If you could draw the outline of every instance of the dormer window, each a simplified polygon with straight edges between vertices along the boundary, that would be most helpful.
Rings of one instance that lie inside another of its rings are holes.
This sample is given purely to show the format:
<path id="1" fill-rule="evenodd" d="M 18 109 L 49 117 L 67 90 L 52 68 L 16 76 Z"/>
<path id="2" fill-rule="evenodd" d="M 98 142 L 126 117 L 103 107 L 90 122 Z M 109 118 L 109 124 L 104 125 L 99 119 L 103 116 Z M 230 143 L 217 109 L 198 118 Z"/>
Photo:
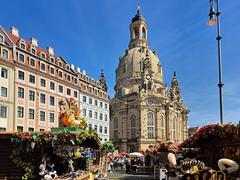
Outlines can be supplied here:
<path id="1" fill-rule="evenodd" d="M 4 43 L 4 39 L 3 35 L 0 35 L 0 43 Z"/>
<path id="2" fill-rule="evenodd" d="M 69 72 L 70 68 L 69 65 L 66 65 L 66 68 Z"/>
<path id="3" fill-rule="evenodd" d="M 40 67 L 42 71 L 45 71 L 46 67 L 45 64 L 41 63 L 41 66 Z"/>
<path id="4" fill-rule="evenodd" d="M 22 42 L 20 44 L 20 48 L 25 50 L 26 48 L 25 44 Z"/>
<path id="5" fill-rule="evenodd" d="M 43 53 L 41 53 L 41 57 L 42 59 L 46 59 L 46 55 Z"/>
<path id="6" fill-rule="evenodd" d="M 52 57 L 51 56 L 50 61 L 53 65 L 54 63 L 54 58 Z"/>
<path id="7" fill-rule="evenodd" d="M 36 50 L 33 48 L 31 48 L 31 53 L 35 55 L 36 54 Z"/>
<path id="8" fill-rule="evenodd" d="M 24 55 L 23 54 L 19 54 L 19 62 L 24 63 Z"/>
<path id="9" fill-rule="evenodd" d="M 60 62 L 59 61 L 59 66 L 62 67 L 62 63 Z"/>

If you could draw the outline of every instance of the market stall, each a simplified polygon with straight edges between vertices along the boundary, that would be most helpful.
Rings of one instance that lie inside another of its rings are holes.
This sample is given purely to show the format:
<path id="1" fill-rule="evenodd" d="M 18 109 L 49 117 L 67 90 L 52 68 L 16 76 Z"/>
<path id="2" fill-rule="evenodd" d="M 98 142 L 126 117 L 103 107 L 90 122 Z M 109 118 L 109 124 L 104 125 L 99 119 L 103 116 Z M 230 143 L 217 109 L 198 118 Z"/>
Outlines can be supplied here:
<path id="1" fill-rule="evenodd" d="M 92 130 L 88 130 L 84 119 L 80 117 L 80 111 L 76 104 L 76 100 L 72 99 L 60 101 L 60 108 L 59 121 L 65 126 L 58 128 L 52 128 L 51 131 L 41 132 L 21 132 L 15 133 L 12 137 L 12 153 L 11 157 L 16 165 L 24 170 L 24 174 L 21 179 L 90 179 L 89 166 L 96 157 L 96 152 L 100 149 L 101 145 L 100 140 L 96 132 Z"/>
<path id="2" fill-rule="evenodd" d="M 194 135 L 190 137 L 185 141 L 181 144 L 181 148 L 186 151 L 191 150 L 196 156 L 196 158 L 204 162 L 207 167 L 217 170 L 219 169 L 218 164 L 218 160 L 222 158 L 230 159 L 236 162 L 236 163 L 240 163 L 240 125 L 224 124 L 209 124 L 211 125 L 204 126 L 197 129 Z M 238 177 L 239 171 L 234 174 Z"/>

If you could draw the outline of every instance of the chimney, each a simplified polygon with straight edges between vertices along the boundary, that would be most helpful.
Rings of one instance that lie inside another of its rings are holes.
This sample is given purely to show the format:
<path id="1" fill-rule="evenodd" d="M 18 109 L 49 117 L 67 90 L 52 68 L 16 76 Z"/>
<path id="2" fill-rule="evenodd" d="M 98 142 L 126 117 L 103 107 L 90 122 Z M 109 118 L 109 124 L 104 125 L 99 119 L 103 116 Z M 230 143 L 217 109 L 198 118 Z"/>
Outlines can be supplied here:
<path id="1" fill-rule="evenodd" d="M 53 48 L 49 46 L 48 48 L 47 46 L 47 50 L 49 54 L 54 55 L 54 49 Z"/>
<path id="2" fill-rule="evenodd" d="M 86 75 L 86 71 L 84 69 L 82 73 L 84 74 L 82 75 Z"/>
<path id="3" fill-rule="evenodd" d="M 81 68 L 77 67 L 77 72 L 80 73 L 80 69 Z"/>
<path id="4" fill-rule="evenodd" d="M 71 63 L 71 69 L 74 70 L 75 70 L 74 67 L 73 63 L 72 65 Z"/>
<path id="5" fill-rule="evenodd" d="M 15 27 L 11 27 L 11 33 L 16 36 L 19 37 L 19 30 Z"/>
<path id="6" fill-rule="evenodd" d="M 31 40 L 31 44 L 35 45 L 33 46 L 38 46 L 38 42 L 36 38 L 33 37 L 29 40 Z"/>

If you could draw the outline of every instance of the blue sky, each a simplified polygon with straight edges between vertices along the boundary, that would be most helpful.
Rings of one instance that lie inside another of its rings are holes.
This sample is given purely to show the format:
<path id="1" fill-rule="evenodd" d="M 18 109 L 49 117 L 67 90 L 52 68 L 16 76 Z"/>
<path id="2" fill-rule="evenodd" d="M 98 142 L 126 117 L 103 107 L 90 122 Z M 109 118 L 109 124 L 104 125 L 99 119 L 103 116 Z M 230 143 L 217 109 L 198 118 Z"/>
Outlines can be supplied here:
<path id="1" fill-rule="evenodd" d="M 182 93 L 185 103 L 191 111 L 189 115 L 189 126 L 195 126 L 219 122 L 218 75 L 216 31 L 216 26 L 210 27 L 207 25 L 209 8 L 208 0 L 187 0 L 183 1 L 177 0 L 130 0 L 90 0 L 86 1 L 76 0 L 50 0 L 32 1 L 6 0 L 1 2 L 1 7 L 0 25 L 7 29 L 12 26 L 16 27 L 20 30 L 20 34 L 23 38 L 27 39 L 33 36 L 37 38 L 41 47 L 45 47 L 50 46 L 54 48 L 55 54 L 62 56 L 70 63 L 80 67 L 82 70 L 86 70 L 89 75 L 98 78 L 100 73 L 100 68 L 104 69 L 109 89 L 109 93 L 112 97 L 114 93 L 113 88 L 115 81 L 115 69 L 117 66 L 119 56 L 122 56 L 128 45 L 129 39 L 129 26 L 131 19 L 136 13 L 137 3 L 140 2 L 141 6 L 141 11 L 148 23 L 149 44 L 152 50 L 157 50 L 160 61 L 163 66 L 164 76 L 165 81 L 169 86 L 174 71 L 177 71 L 177 76 L 180 82 Z M 240 48 L 239 44 L 240 40 L 240 25 L 239 21 L 240 17 L 240 1 L 236 0 L 230 0 L 228 1 L 221 1 L 221 16 L 222 34 L 223 38 L 222 43 L 223 79 L 224 84 L 223 91 L 224 113 L 224 122 L 238 122 L 240 119 Z"/>

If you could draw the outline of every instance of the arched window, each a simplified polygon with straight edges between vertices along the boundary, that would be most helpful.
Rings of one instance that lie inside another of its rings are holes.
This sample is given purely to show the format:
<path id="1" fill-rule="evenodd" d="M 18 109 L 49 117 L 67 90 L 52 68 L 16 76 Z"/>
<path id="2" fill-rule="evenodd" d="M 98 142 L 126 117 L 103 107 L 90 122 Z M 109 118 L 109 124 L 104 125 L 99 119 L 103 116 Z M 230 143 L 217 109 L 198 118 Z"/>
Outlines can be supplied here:
<path id="1" fill-rule="evenodd" d="M 142 29 L 142 39 L 146 39 L 146 31 L 144 27 Z"/>
<path id="2" fill-rule="evenodd" d="M 136 116 L 135 115 L 131 115 L 130 119 L 131 123 L 131 139 L 136 138 L 136 131 L 137 133 L 136 128 Z"/>
<path id="3" fill-rule="evenodd" d="M 131 127 L 134 127 L 135 129 L 136 125 L 136 117 L 137 116 L 133 115 L 130 117 L 131 123 Z"/>
<path id="4" fill-rule="evenodd" d="M 153 139 L 154 137 L 154 130 L 155 132 L 154 123 L 154 118 L 153 113 L 149 112 L 147 115 L 147 124 L 148 128 L 147 126 L 148 137 L 149 139 Z"/>
<path id="5" fill-rule="evenodd" d="M 133 39 L 138 39 L 139 37 L 139 32 L 138 28 L 134 28 L 134 35 Z"/>
<path id="6" fill-rule="evenodd" d="M 164 128 L 164 116 L 162 115 L 161 114 L 160 119 L 161 133 L 162 138 L 164 138 L 164 133 L 165 135 Z"/>
<path id="7" fill-rule="evenodd" d="M 118 120 L 116 117 L 113 122 L 113 128 L 114 126 L 113 134 L 113 138 L 116 142 L 118 139 Z"/>
<path id="8" fill-rule="evenodd" d="M 153 126 L 153 113 L 149 112 L 147 115 L 147 125 L 149 126 Z"/>
<path id="9" fill-rule="evenodd" d="M 174 116 L 172 123 L 173 123 L 172 128 L 173 126 L 172 130 L 173 134 L 173 140 L 177 139 L 176 138 L 176 118 Z"/>
<path id="10" fill-rule="evenodd" d="M 116 117 L 114 120 L 114 129 L 118 129 L 118 119 Z"/>
<path id="11" fill-rule="evenodd" d="M 33 48 L 31 48 L 31 53 L 34 54 L 36 53 L 36 50 Z"/>

